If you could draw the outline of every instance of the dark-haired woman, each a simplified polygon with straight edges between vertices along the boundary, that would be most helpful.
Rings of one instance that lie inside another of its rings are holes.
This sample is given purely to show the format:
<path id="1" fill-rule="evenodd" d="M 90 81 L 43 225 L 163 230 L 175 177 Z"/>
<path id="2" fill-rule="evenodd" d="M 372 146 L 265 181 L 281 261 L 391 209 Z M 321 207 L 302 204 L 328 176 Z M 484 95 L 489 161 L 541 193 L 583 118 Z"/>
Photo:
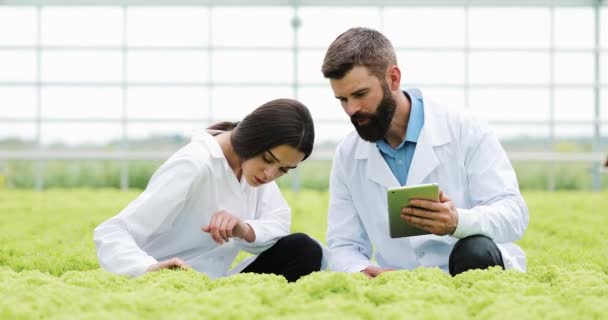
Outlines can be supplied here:
<path id="1" fill-rule="evenodd" d="M 104 222 L 95 229 L 94 237 L 100 266 L 113 273 L 135 276 L 165 268 L 191 268 L 215 278 L 239 272 L 270 273 L 284 276 L 290 282 L 320 269 L 323 255 L 320 245 L 305 234 L 290 234 L 291 211 L 277 186 L 273 181 L 295 167 L 312 153 L 314 138 L 314 129 L 309 110 L 302 104 L 292 99 L 277 99 L 262 105 L 238 123 L 219 123 L 195 135 L 190 143 L 178 151 L 154 173 L 145 191 L 117 215 Z M 257 256 L 241 266 L 229 271 L 230 266 L 241 249 Z"/>

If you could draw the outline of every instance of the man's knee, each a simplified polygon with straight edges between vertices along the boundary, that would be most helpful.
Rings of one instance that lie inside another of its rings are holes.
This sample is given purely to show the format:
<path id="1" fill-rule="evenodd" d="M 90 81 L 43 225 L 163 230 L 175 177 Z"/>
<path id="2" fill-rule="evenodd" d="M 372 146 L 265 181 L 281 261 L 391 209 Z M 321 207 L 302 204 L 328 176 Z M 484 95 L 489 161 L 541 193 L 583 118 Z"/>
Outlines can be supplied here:
<path id="1" fill-rule="evenodd" d="M 497 245 L 488 237 L 480 235 L 476 235 L 461 239 L 456 243 L 449 257 L 449 264 L 450 274 L 453 276 L 472 269 L 485 269 L 494 266 L 500 266 L 504 269 L 504 265 L 500 251 Z"/>

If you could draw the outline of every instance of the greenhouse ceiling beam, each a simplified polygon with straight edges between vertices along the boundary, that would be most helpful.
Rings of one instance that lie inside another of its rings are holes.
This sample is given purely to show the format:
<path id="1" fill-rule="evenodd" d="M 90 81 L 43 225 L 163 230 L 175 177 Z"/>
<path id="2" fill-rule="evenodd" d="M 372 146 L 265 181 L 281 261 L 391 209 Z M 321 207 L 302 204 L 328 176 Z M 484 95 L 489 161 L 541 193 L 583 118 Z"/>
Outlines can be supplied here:
<path id="1" fill-rule="evenodd" d="M 0 0 L 0 5 L 20 6 L 24 5 L 65 6 L 95 6 L 118 5 L 141 6 L 192 6 L 201 5 L 224 6 L 284 6 L 288 5 L 309 6 L 422 6 L 426 7 L 433 6 L 493 6 L 516 7 L 545 6 L 584 6 L 605 5 L 607 1 L 601 0 Z"/>

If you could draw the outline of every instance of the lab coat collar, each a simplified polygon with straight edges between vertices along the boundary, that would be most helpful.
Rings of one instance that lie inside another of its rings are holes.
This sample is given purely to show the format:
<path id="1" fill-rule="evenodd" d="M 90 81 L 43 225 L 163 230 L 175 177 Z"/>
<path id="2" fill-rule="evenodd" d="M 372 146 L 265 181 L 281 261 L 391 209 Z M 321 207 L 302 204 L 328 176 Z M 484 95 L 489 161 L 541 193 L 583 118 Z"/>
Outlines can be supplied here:
<path id="1" fill-rule="evenodd" d="M 423 101 L 424 105 L 425 122 L 420 134 L 410 169 L 408 174 L 407 185 L 419 184 L 439 165 L 439 161 L 434 151 L 433 147 L 439 146 L 448 143 L 451 139 L 448 129 L 447 120 L 441 107 L 430 101 Z M 368 142 L 358 137 L 356 145 L 355 159 L 368 159 L 367 166 L 367 177 L 371 180 L 388 188 L 397 187 L 400 185 L 382 156 L 379 151 L 375 143 Z M 417 98 L 422 99 L 422 94 L 419 89 L 409 89 L 407 91 L 410 96 Z"/>
<path id="2" fill-rule="evenodd" d="M 212 158 L 225 158 L 223 153 L 219 144 L 212 135 L 207 132 L 204 128 L 203 130 L 195 131 L 192 137 L 192 141 L 202 143 L 206 146 Z"/>

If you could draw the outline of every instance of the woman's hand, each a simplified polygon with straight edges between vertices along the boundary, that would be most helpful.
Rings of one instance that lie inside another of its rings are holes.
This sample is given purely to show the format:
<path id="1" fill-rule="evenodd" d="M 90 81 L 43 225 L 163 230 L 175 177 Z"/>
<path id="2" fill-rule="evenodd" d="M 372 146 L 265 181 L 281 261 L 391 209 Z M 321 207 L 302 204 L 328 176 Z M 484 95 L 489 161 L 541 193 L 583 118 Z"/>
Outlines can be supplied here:
<path id="1" fill-rule="evenodd" d="M 178 269 L 187 270 L 191 268 L 184 262 L 184 261 L 179 258 L 171 258 L 173 259 L 166 260 L 150 266 L 146 271 L 147 272 L 153 272 L 157 271 L 161 269 Z"/>
<path id="2" fill-rule="evenodd" d="M 203 227 L 202 231 L 209 233 L 215 242 L 220 245 L 229 241 L 230 238 L 234 237 L 238 237 L 249 242 L 255 241 L 255 233 L 252 228 L 238 217 L 224 210 L 220 210 L 213 215 L 209 224 Z"/>

